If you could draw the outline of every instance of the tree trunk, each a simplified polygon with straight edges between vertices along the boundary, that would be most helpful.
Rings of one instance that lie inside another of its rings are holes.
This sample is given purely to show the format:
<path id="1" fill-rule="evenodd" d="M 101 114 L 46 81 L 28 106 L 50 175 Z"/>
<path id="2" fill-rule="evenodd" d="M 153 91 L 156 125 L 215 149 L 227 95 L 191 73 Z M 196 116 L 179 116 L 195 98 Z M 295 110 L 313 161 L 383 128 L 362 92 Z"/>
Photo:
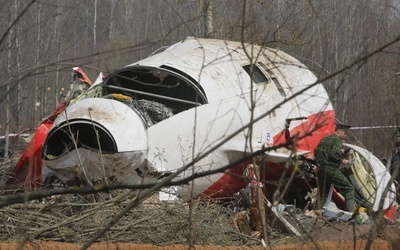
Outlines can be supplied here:
<path id="1" fill-rule="evenodd" d="M 115 0 L 111 0 L 110 16 L 109 31 L 109 39 L 111 39 L 113 35 L 114 21 L 114 13 L 116 6 Z"/>
<path id="2" fill-rule="evenodd" d="M 53 91 L 55 98 L 55 108 L 57 108 L 59 102 L 58 98 L 59 99 L 58 87 L 60 79 L 60 63 L 59 65 L 60 59 L 61 50 L 60 31 L 60 15 L 62 11 L 61 6 L 61 2 L 60 0 L 58 1 L 57 12 L 55 29 L 56 45 L 56 69 L 56 73 L 55 86 Z"/>
<path id="3" fill-rule="evenodd" d="M 97 41 L 96 31 L 97 15 L 97 0 L 95 0 L 94 5 L 94 13 L 93 30 L 93 50 L 96 51 L 96 39 Z"/>
<path id="4" fill-rule="evenodd" d="M 40 92 L 38 76 L 39 70 L 38 71 L 39 61 L 40 51 L 41 35 L 40 14 L 41 9 L 41 5 L 39 4 L 37 5 L 36 20 L 37 29 L 36 42 L 35 65 L 36 65 L 35 76 L 35 81 L 34 79 L 35 84 L 34 101 L 34 126 L 39 123 L 40 115 L 41 115 L 38 109 L 42 104 L 40 100 L 39 99 L 39 94 Z"/>
<path id="5" fill-rule="evenodd" d="M 3 158 L 7 158 L 9 150 L 9 137 L 8 137 L 10 130 L 10 122 L 11 118 L 10 111 L 10 84 L 13 84 L 11 83 L 7 84 L 6 91 L 6 98 L 5 109 L 6 117 L 5 115 L 6 120 L 5 129 L 5 136 L 4 153 Z M 8 55 L 7 75 L 10 80 L 11 76 L 11 68 L 12 62 L 11 64 L 12 56 L 11 51 L 12 45 L 12 41 L 11 34 L 12 36 L 12 31 L 11 29 L 8 35 L 8 52 L 7 57 Z M 10 14 L 9 22 L 9 26 L 10 28 L 12 23 L 11 20 L 12 18 Z"/>
<path id="6" fill-rule="evenodd" d="M 213 29 L 213 0 L 203 0 L 202 4 L 203 8 L 202 7 L 204 17 L 205 29 L 204 37 L 207 38 L 208 38 L 212 37 Z"/>
<path id="7" fill-rule="evenodd" d="M 20 70 L 21 66 L 20 62 L 21 54 L 21 49 L 19 35 L 19 24 L 15 24 L 15 35 L 16 55 L 16 76 L 17 82 L 17 112 L 15 118 L 17 132 L 21 130 L 20 126 L 21 116 L 23 116 L 23 102 L 21 90 L 21 84 L 19 74 L 20 76 Z M 17 18 L 18 8 L 18 1 L 15 1 L 14 7 L 15 13 L 15 18 Z"/>

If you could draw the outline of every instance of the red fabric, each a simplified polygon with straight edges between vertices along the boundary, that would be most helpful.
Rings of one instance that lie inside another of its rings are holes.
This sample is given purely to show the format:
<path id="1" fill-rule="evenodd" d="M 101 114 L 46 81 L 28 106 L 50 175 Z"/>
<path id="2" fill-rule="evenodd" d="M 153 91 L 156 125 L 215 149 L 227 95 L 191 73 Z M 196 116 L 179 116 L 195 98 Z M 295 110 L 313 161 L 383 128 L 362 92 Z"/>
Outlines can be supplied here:
<path id="1" fill-rule="evenodd" d="M 385 214 L 385 216 L 389 221 L 394 222 L 396 218 L 397 205 L 394 205 L 388 208 L 389 209 L 384 210 Z"/>
<path id="2" fill-rule="evenodd" d="M 7 184 L 15 186 L 22 188 L 26 190 L 31 190 L 36 188 L 40 186 L 41 182 L 41 171 L 42 167 L 41 154 L 41 149 L 46 137 L 48 132 L 53 124 L 48 123 L 44 123 L 40 124 L 35 133 L 28 146 L 25 150 L 14 168 L 10 177 L 7 182 Z"/>
<path id="3" fill-rule="evenodd" d="M 41 122 L 29 144 L 21 156 L 19 160 L 15 166 L 6 184 L 14 188 L 21 188 L 25 190 L 32 190 L 40 187 L 41 183 L 41 172 L 42 168 L 41 151 L 44 142 L 50 129 L 52 126 L 54 121 L 58 116 L 64 109 L 65 109 L 66 105 L 63 101 L 59 106 L 52 114 Z"/>

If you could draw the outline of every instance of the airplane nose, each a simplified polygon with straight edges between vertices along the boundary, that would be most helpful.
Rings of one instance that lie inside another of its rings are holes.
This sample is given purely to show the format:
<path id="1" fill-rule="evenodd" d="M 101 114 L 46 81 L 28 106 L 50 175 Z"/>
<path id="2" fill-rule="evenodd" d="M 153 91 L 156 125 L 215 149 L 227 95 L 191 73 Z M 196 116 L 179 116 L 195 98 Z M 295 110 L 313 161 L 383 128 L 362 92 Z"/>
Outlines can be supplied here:
<path id="1" fill-rule="evenodd" d="M 66 183 L 75 184 L 85 182 L 91 183 L 107 179 L 116 179 L 120 181 L 129 181 L 137 176 L 135 169 L 144 166 L 148 147 L 147 128 L 140 114 L 127 104 L 113 99 L 95 98 L 82 100 L 68 107 L 55 121 L 43 145 L 42 158 L 45 167 Z"/>

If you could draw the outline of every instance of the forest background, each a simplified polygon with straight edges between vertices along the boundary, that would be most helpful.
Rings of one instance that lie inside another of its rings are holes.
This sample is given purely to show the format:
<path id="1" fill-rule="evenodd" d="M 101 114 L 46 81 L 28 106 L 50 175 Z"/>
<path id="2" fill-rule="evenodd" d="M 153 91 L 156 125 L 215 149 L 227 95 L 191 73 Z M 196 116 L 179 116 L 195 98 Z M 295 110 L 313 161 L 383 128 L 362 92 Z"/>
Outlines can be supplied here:
<path id="1" fill-rule="evenodd" d="M 101 71 L 106 75 L 121 67 L 147 57 L 156 50 L 170 45 L 189 36 L 224 39 L 254 43 L 283 50 L 306 64 L 320 79 L 330 76 L 323 84 L 329 94 L 339 121 L 355 126 L 349 133 L 368 149 L 380 158 L 390 157 L 397 128 L 400 124 L 400 2 L 396 0 L 354 0 L 350 1 L 326 0 L 132 0 L 0 0 L 0 136 L 36 128 L 40 121 L 54 110 L 68 90 L 71 79 L 72 66 L 80 66 L 93 81 Z"/>

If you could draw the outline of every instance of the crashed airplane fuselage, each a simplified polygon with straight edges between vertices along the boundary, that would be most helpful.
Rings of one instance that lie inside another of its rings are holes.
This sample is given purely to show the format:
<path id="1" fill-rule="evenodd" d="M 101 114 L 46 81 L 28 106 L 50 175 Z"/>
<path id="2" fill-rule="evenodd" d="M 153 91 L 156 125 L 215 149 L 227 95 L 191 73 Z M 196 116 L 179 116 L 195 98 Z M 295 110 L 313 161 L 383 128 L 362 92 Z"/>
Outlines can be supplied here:
<path id="1" fill-rule="evenodd" d="M 94 84 L 79 96 L 68 103 L 66 108 L 55 118 L 42 147 L 43 170 L 41 175 L 42 181 L 49 175 L 55 175 L 67 184 L 87 183 L 91 184 L 106 180 L 139 183 L 145 179 L 148 173 L 171 173 L 184 166 L 189 166 L 176 179 L 182 179 L 197 173 L 212 171 L 216 173 L 195 179 L 193 185 L 184 185 L 177 187 L 178 196 L 188 200 L 199 197 L 221 198 L 231 196 L 247 185 L 242 174 L 250 160 L 239 162 L 256 151 L 257 164 L 261 165 L 261 179 L 265 181 L 264 188 L 270 199 L 275 198 L 277 189 L 284 189 L 283 183 L 294 173 L 289 195 L 298 200 L 316 184 L 312 169 L 305 169 L 308 178 L 294 168 L 293 160 L 299 155 L 311 154 L 322 137 L 333 132 L 335 121 L 334 111 L 327 94 L 312 72 L 296 59 L 279 50 L 237 42 L 190 37 L 171 46 L 164 51 L 118 70 L 106 77 L 102 83 Z M 392 198 L 386 197 L 385 209 L 391 206 Z M 218 169 L 232 164 L 228 170 L 218 172 Z M 374 179 L 381 184 L 381 179 Z"/>

